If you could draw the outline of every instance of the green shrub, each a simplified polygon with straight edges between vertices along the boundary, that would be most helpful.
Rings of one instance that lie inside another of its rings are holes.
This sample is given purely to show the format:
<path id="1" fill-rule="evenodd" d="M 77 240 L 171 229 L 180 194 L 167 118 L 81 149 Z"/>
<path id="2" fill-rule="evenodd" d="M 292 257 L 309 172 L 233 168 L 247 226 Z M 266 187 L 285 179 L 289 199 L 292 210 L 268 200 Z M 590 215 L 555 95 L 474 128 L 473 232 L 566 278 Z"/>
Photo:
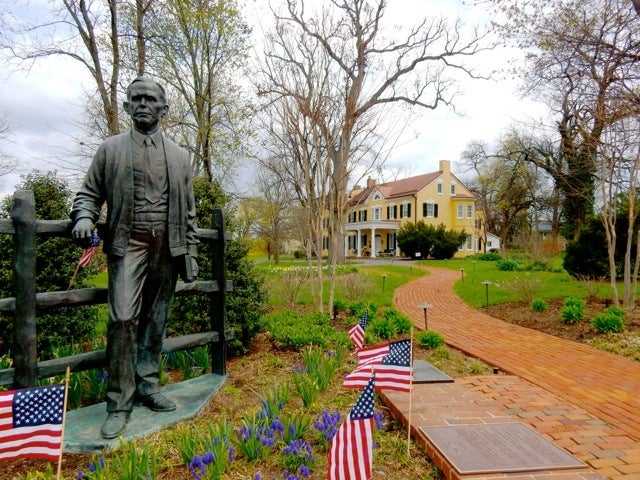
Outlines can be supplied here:
<path id="1" fill-rule="evenodd" d="M 424 348 L 432 350 L 432 349 L 436 349 L 444 344 L 444 339 L 441 335 L 436 332 L 429 330 L 425 331 L 422 331 L 417 334 L 417 339 L 420 345 Z"/>
<path id="2" fill-rule="evenodd" d="M 621 318 L 624 320 L 626 317 L 626 311 L 622 308 L 620 307 L 612 306 L 607 308 L 606 307 L 605 313 L 609 315 L 616 316 Z"/>
<path id="3" fill-rule="evenodd" d="M 616 315 L 606 314 L 601 314 L 596 316 L 592 319 L 591 323 L 594 329 L 599 333 L 616 333 L 622 331 L 624 328 L 624 320 Z"/>
<path id="4" fill-rule="evenodd" d="M 599 333 L 616 333 L 624 330 L 626 313 L 625 310 L 619 307 L 612 306 L 612 307 L 607 308 L 603 314 L 597 315 L 592 319 L 591 323 L 594 329 Z"/>
<path id="5" fill-rule="evenodd" d="M 393 337 L 397 334 L 397 330 L 395 324 L 387 318 L 376 318 L 368 323 L 367 332 L 369 330 L 379 338 L 387 340 Z"/>
<path id="6" fill-rule="evenodd" d="M 582 299 L 577 297 L 569 297 L 565 299 L 564 306 L 574 306 L 584 310 L 586 306 L 586 302 Z"/>
<path id="7" fill-rule="evenodd" d="M 333 305 L 333 310 L 335 315 L 339 312 L 346 312 L 348 307 L 347 303 L 345 300 L 339 299 L 335 299 Z"/>
<path id="8" fill-rule="evenodd" d="M 351 316 L 355 316 L 359 319 L 365 312 L 369 312 L 368 313 L 369 318 L 373 318 L 377 312 L 378 308 L 374 303 L 365 304 L 364 302 L 360 301 L 356 301 L 349 304 L 348 310 Z"/>
<path id="9" fill-rule="evenodd" d="M 499 270 L 504 271 L 513 271 L 517 270 L 518 266 L 518 262 L 511 260 L 505 259 L 503 260 L 499 260 L 496 262 L 496 266 Z"/>
<path id="10" fill-rule="evenodd" d="M 584 312 L 586 307 L 586 303 L 583 299 L 576 297 L 569 297 L 565 299 L 563 308 L 561 311 L 561 315 L 562 321 L 566 324 L 573 324 L 579 322 L 584 316 Z"/>
<path id="11" fill-rule="evenodd" d="M 501 258 L 500 254 L 496 252 L 487 252 L 489 253 L 484 253 L 476 255 L 474 258 L 480 261 L 499 261 Z"/>
<path id="12" fill-rule="evenodd" d="M 395 327 L 397 334 L 405 334 L 410 332 L 413 325 L 412 321 L 405 315 L 398 311 L 394 309 L 388 309 L 383 313 L 384 318 L 390 321 Z"/>
<path id="13" fill-rule="evenodd" d="M 264 317 L 269 337 L 280 348 L 300 348 L 307 345 L 315 345 L 325 347 L 336 337 L 336 331 L 329 324 L 329 315 L 317 312 L 309 313 L 301 313 L 285 310 L 272 313 Z"/>
<path id="14" fill-rule="evenodd" d="M 543 300 L 534 300 L 531 305 L 532 310 L 536 312 L 543 312 L 547 310 L 549 306 L 548 302 L 547 302 Z"/>
<path id="15" fill-rule="evenodd" d="M 302 259 L 306 258 L 306 254 L 304 250 L 298 250 L 300 249 L 293 251 L 293 257 L 296 259 Z"/>

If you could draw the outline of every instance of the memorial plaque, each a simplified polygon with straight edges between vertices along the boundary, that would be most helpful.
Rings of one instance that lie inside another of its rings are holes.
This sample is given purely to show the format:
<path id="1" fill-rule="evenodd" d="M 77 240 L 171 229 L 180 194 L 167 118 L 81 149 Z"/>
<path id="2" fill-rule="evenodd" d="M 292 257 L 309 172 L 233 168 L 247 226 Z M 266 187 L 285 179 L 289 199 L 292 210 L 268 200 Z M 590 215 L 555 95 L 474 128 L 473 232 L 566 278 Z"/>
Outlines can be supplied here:
<path id="1" fill-rule="evenodd" d="M 505 423 L 499 424 L 464 425 L 433 427 L 420 427 L 436 448 L 460 474 L 502 473 L 587 467 L 586 465 L 522 423 Z"/>
<path id="2" fill-rule="evenodd" d="M 450 383 L 454 381 L 453 379 L 426 361 L 422 360 L 415 360 L 413 363 L 413 384 L 432 383 Z"/>

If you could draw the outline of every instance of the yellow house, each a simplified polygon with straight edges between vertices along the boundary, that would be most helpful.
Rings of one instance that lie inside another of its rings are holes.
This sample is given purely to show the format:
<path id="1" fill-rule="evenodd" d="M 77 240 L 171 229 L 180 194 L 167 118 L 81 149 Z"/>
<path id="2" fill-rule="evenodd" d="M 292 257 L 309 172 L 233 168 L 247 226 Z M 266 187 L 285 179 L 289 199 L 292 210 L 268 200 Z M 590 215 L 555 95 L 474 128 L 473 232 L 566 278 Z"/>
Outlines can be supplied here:
<path id="1" fill-rule="evenodd" d="M 465 256 L 477 253 L 482 246 L 482 236 L 476 227 L 482 223 L 482 212 L 476 210 L 476 198 L 466 186 L 450 172 L 450 161 L 442 160 L 439 164 L 439 171 L 434 172 L 377 185 L 374 180 L 368 179 L 366 188 L 355 187 L 350 196 L 347 209 L 347 222 L 345 226 L 345 256 L 394 256 L 401 255 L 396 240 L 397 232 L 404 223 L 423 221 L 434 226 L 444 224 L 447 230 L 463 231 L 467 233 L 466 241 L 460 246 L 456 256 Z"/>

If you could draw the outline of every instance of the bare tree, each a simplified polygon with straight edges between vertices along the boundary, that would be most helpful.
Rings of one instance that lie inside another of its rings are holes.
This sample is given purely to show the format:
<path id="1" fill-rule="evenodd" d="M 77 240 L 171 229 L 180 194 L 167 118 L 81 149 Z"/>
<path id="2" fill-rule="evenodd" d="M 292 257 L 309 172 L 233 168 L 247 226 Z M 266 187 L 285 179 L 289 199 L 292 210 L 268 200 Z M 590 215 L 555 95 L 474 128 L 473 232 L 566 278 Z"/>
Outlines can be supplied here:
<path id="1" fill-rule="evenodd" d="M 18 26 L 2 47 L 10 51 L 13 58 L 19 60 L 24 68 L 28 68 L 40 58 L 59 55 L 71 58 L 81 63 L 89 71 L 95 82 L 96 90 L 101 100 L 101 110 L 107 122 L 109 135 L 120 132 L 118 93 L 118 86 L 120 71 L 119 0 L 91 1 L 62 0 L 61 6 L 50 11 L 51 16 L 46 22 L 34 25 Z"/>
<path id="2" fill-rule="evenodd" d="M 309 14 L 305 1 L 287 0 L 285 12 L 276 14 L 275 32 L 269 36 L 260 92 L 274 102 L 286 101 L 321 134 L 323 159 L 330 181 L 327 206 L 330 214 L 331 303 L 335 284 L 335 267 L 343 252 L 345 214 L 347 185 L 358 170 L 375 169 L 373 162 L 382 160 L 380 142 L 388 133 L 389 125 L 382 120 L 398 106 L 434 109 L 441 105 L 452 105 L 454 93 L 452 73 L 475 77 L 474 73 L 462 64 L 463 59 L 482 50 L 483 35 L 473 32 L 465 39 L 460 22 L 451 25 L 442 18 L 425 19 L 413 28 L 408 29 L 401 40 L 385 38 L 383 17 L 386 9 L 386 0 L 331 0 L 324 9 Z M 331 80 L 318 86 L 315 79 L 321 77 Z"/>
<path id="3" fill-rule="evenodd" d="M 619 192 L 636 192 L 636 153 L 633 146 L 638 144 L 637 129 L 632 120 L 640 113 L 638 91 L 640 80 L 640 37 L 638 33 L 638 16 L 631 3 L 626 0 L 560 0 L 551 4 L 534 2 L 516 5 L 500 0 L 509 21 L 502 30 L 528 49 L 528 79 L 530 90 L 547 99 L 555 106 L 561 163 L 558 167 L 564 172 L 562 187 L 565 194 L 564 214 L 565 230 L 569 237 L 576 236 L 584 219 L 596 209 L 601 216 L 607 236 L 613 299 L 617 302 L 616 279 L 616 237 L 615 225 L 617 220 Z M 623 258 L 625 292 L 636 282 L 632 274 L 631 247 L 628 242 Z M 634 198 L 630 203 L 629 219 L 631 229 L 636 215 Z M 624 304 L 630 306 L 630 297 L 625 293 Z M 597 187 L 600 195 L 594 196 Z"/>
<path id="4" fill-rule="evenodd" d="M 256 186 L 262 197 L 254 199 L 254 207 L 257 211 L 256 234 L 264 240 L 268 248 L 269 257 L 273 253 L 274 264 L 279 264 L 282 248 L 290 233 L 294 228 L 291 197 L 286 185 L 280 178 L 268 170 L 260 170 L 256 178 Z"/>
<path id="5" fill-rule="evenodd" d="M 528 236 L 532 227 L 531 216 L 536 221 L 538 202 L 543 193 L 542 186 L 543 178 L 532 164 L 526 161 L 526 152 L 521 152 L 512 138 L 505 138 L 494 151 L 489 151 L 485 144 L 478 142 L 470 144 L 462 155 L 466 165 L 475 175 L 466 183 L 480 200 L 485 217 L 486 229 L 496 234 L 506 242 L 512 241 L 517 234 Z"/>
<path id="6" fill-rule="evenodd" d="M 11 159 L 0 147 L 0 177 L 12 172 L 15 168 L 17 162 L 13 159 Z M 9 124 L 7 120 L 6 115 L 0 113 L 0 146 L 3 141 L 8 141 L 11 132 Z"/>
<path id="7" fill-rule="evenodd" d="M 514 3 L 508 0 L 496 0 L 497 4 L 506 19 L 499 27 L 502 33 L 527 51 L 527 62 L 521 71 L 526 77 L 528 92 L 547 102 L 556 116 L 556 126 L 561 163 L 553 177 L 562 181 L 560 186 L 564 194 L 564 234 L 569 238 L 576 237 L 586 217 L 593 212 L 596 175 L 598 168 L 598 147 L 602 135 L 606 128 L 628 114 L 631 105 L 637 104 L 638 60 L 640 56 L 640 39 L 637 34 L 637 17 L 628 0 L 560 0 L 553 2 L 534 2 Z"/>

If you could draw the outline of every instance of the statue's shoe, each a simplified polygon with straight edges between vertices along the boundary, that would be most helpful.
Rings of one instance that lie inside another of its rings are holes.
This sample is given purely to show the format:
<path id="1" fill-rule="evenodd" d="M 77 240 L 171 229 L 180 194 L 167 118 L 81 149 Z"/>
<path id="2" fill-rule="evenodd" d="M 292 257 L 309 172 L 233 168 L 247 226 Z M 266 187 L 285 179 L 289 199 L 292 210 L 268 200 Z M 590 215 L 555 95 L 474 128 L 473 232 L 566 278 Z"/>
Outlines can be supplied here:
<path id="1" fill-rule="evenodd" d="M 107 418 L 101 428 L 101 434 L 103 438 L 110 439 L 118 437 L 125 429 L 131 412 L 125 411 L 114 411 L 112 412 L 108 412 Z"/>

